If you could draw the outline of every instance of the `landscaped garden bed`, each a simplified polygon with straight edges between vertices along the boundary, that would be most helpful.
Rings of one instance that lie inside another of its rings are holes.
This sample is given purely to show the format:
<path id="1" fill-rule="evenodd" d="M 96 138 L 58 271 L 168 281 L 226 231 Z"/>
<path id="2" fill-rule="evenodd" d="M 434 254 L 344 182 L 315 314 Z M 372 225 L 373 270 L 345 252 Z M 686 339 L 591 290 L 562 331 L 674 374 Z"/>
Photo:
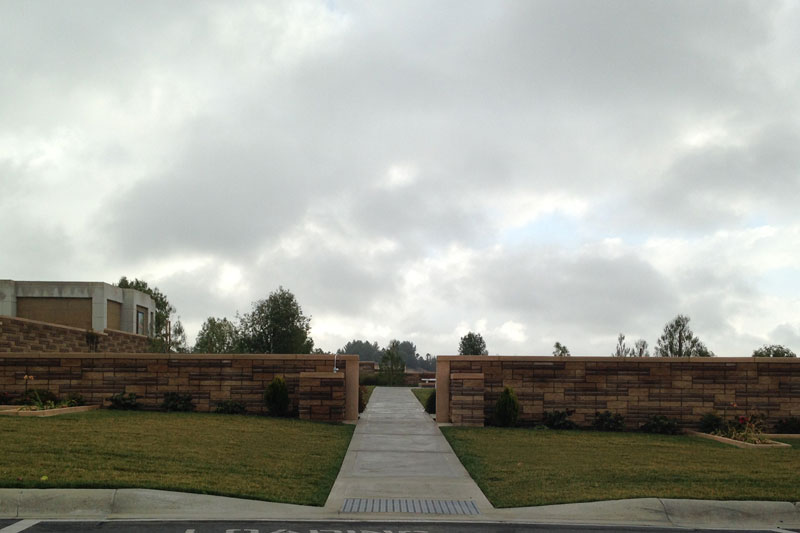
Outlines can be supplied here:
<path id="1" fill-rule="evenodd" d="M 764 500 L 799 501 L 800 441 L 784 437 L 777 438 L 793 448 L 743 449 L 688 435 L 657 435 L 634 432 L 566 431 L 546 429 L 441 427 L 443 432 L 461 461 L 492 503 L 498 507 L 510 507 L 645 497 L 732 500 Z"/>
<path id="2" fill-rule="evenodd" d="M 146 488 L 212 494 L 298 504 L 323 505 L 338 473 L 353 431 L 354 426 L 311 422 L 294 419 L 210 414 L 97 410 L 77 415 L 40 419 L 0 416 L 0 487 L 47 488 Z"/>
<path id="3" fill-rule="evenodd" d="M 69 414 L 73 414 L 98 409 L 99 405 L 92 405 L 56 407 L 46 407 L 40 408 L 37 406 L 0 406 L 0 415 L 9 416 L 34 417 L 49 417 Z"/>

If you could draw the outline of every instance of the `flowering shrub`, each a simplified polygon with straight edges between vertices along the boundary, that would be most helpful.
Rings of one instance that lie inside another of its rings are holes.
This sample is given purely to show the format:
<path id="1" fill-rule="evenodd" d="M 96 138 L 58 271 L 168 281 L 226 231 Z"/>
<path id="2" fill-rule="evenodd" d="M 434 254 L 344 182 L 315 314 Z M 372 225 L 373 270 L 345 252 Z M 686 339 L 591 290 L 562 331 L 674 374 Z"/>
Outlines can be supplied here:
<path id="1" fill-rule="evenodd" d="M 730 421 L 726 422 L 724 426 L 713 433 L 720 436 L 730 438 L 734 440 L 755 444 L 764 443 L 768 441 L 763 435 L 764 426 L 763 417 L 756 415 L 751 416 L 739 416 Z"/>
<path id="2" fill-rule="evenodd" d="M 726 420 L 725 414 L 726 408 L 721 416 L 712 413 L 707 413 L 701 421 L 701 431 L 743 442 L 754 444 L 761 444 L 769 441 L 763 435 L 765 427 L 763 415 L 739 415 L 730 420 Z M 730 407 L 737 408 L 737 403 L 731 402 Z"/>

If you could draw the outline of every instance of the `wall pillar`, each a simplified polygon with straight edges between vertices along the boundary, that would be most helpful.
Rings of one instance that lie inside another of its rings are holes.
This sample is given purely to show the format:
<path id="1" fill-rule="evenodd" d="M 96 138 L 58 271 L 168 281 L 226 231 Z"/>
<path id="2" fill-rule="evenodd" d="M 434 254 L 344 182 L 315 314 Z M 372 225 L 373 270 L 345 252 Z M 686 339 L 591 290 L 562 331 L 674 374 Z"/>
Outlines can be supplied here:
<path id="1" fill-rule="evenodd" d="M 437 423 L 450 423 L 450 361 L 444 360 L 440 357 L 437 357 L 436 374 L 436 419 Z"/>
<path id="2" fill-rule="evenodd" d="M 358 411 L 359 405 L 358 400 L 359 394 L 360 360 L 356 357 L 345 360 L 345 394 L 346 400 L 344 421 L 348 421 L 357 422 L 359 415 Z"/>

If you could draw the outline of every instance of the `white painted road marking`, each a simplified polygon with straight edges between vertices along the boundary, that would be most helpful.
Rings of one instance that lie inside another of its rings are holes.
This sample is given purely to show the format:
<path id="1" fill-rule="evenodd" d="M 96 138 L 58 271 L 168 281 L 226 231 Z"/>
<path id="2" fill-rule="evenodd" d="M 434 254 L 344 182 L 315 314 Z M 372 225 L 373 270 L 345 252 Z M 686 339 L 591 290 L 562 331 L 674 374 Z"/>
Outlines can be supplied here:
<path id="1" fill-rule="evenodd" d="M 39 523 L 41 520 L 22 520 L 4 528 L 0 529 L 0 533 L 18 533 L 23 531 Z"/>

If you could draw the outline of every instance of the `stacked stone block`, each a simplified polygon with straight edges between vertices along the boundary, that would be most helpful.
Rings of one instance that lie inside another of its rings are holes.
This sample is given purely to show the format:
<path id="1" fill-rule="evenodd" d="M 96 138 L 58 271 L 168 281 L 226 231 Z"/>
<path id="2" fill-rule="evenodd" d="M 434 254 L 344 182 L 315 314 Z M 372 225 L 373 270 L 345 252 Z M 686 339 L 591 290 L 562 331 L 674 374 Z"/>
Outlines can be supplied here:
<path id="1" fill-rule="evenodd" d="M 455 373 L 450 375 L 451 409 L 451 419 L 454 425 L 475 426 L 483 426 L 485 418 L 485 404 L 484 400 L 485 386 L 484 374 L 480 373 Z"/>
<path id="2" fill-rule="evenodd" d="M 117 393 L 134 393 L 145 409 L 157 409 L 168 392 L 190 393 L 199 412 L 213 411 L 222 400 L 235 400 L 243 402 L 250 413 L 265 413 L 263 394 L 268 384 L 277 376 L 283 377 L 287 383 L 292 409 L 299 409 L 302 397 L 300 379 L 301 374 L 323 372 L 338 376 L 337 385 L 327 384 L 316 390 L 314 400 L 336 402 L 327 406 L 324 420 L 344 420 L 346 415 L 357 419 L 358 356 L 338 355 L 339 373 L 333 374 L 333 355 L 278 355 L 128 354 L 93 353 L 53 354 L 47 353 L 0 354 L 0 392 L 18 395 L 25 391 L 25 375 L 34 375 L 34 380 L 28 383 L 28 388 L 49 389 L 62 398 L 72 393 L 82 394 L 89 404 L 109 405 L 109 397 Z M 353 397 L 347 404 L 345 388 L 354 390 Z M 347 405 L 354 416 L 337 407 Z"/>
<path id="3" fill-rule="evenodd" d="M 702 415 L 712 411 L 729 416 L 751 415 L 757 413 L 765 415 L 770 426 L 783 417 L 800 416 L 800 359 L 711 358 L 705 359 L 673 359 L 651 358 L 642 359 L 469 356 L 439 356 L 437 366 L 437 381 L 448 379 L 452 390 L 437 405 L 437 412 L 449 409 L 455 396 L 453 374 L 484 374 L 484 419 L 491 419 L 498 397 L 506 385 L 514 388 L 520 402 L 520 423 L 535 424 L 541 421 L 545 411 L 574 409 L 573 420 L 580 425 L 590 425 L 597 411 L 607 410 L 624 415 L 629 428 L 636 428 L 652 415 L 663 415 L 678 419 L 684 427 L 696 427 Z"/>
<path id="4" fill-rule="evenodd" d="M 331 422 L 344 420 L 345 406 L 345 377 L 342 373 L 322 372 L 305 372 L 300 374 L 299 414 L 301 419 Z"/>
<path id="5" fill-rule="evenodd" d="M 145 336 L 107 329 L 103 332 L 91 332 L 98 339 L 95 347 L 88 337 L 89 330 L 7 316 L 0 316 L 0 353 L 20 353 L 35 352 L 58 353 L 88 353 L 94 350 L 109 353 L 141 353 L 148 352 L 150 347 L 149 339 Z"/>

